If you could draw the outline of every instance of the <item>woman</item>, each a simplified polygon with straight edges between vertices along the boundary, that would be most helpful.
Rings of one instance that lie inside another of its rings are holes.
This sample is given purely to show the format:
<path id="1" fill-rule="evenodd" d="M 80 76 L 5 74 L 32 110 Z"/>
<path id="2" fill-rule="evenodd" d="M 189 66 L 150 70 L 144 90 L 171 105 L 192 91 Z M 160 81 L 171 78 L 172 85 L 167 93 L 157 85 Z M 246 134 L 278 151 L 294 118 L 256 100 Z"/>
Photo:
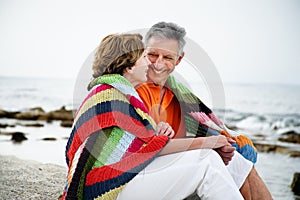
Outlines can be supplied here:
<path id="1" fill-rule="evenodd" d="M 83 102 L 76 113 L 72 130 L 66 149 L 66 157 L 68 168 L 67 182 L 62 199 L 173 199 L 182 199 L 196 191 L 201 197 L 214 199 L 228 197 L 232 199 L 241 199 L 238 189 L 234 187 L 234 183 L 226 169 L 220 157 L 213 151 L 198 150 L 192 151 L 185 151 L 203 148 L 217 148 L 230 144 L 224 136 L 194 139 L 169 139 L 167 135 L 172 136 L 175 132 L 165 123 L 161 122 L 155 131 L 156 125 L 133 87 L 146 81 L 146 73 L 149 62 L 144 55 L 144 48 L 140 34 L 114 34 L 106 37 L 102 40 L 95 55 L 93 67 L 94 79 L 89 85 L 90 93 Z M 174 187 L 174 177 L 169 177 L 170 172 L 176 170 L 186 170 L 185 177 L 176 180 L 185 182 L 179 187 Z M 156 172 L 148 175 L 145 170 L 155 168 L 159 163 L 160 169 Z M 216 195 L 212 192 L 208 191 L 210 187 L 215 187 L 222 195 Z M 209 180 L 204 178 L 208 176 L 221 175 L 217 180 Z M 176 152 L 186 152 L 187 154 L 176 154 Z M 169 189 L 174 194 L 166 193 Z M 224 195 L 224 191 L 231 194 Z M 166 155 L 158 158 L 157 155 Z M 163 177 L 163 182 L 158 179 Z"/>

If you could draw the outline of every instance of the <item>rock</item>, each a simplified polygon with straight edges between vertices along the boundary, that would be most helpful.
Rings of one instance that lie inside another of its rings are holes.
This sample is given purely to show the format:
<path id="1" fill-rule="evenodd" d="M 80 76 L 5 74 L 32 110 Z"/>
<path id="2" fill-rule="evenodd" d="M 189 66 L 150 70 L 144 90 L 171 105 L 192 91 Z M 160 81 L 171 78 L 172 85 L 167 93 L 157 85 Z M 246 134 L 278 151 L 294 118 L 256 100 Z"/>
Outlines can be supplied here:
<path id="1" fill-rule="evenodd" d="M 0 118 L 15 118 L 15 115 L 21 112 L 11 112 L 3 110 L 0 109 Z"/>
<path id="2" fill-rule="evenodd" d="M 253 135 L 254 137 L 265 138 L 266 136 L 264 134 L 258 133 Z"/>
<path id="3" fill-rule="evenodd" d="M 268 144 L 254 143 L 254 144 L 258 151 L 263 152 L 272 152 L 276 151 L 276 147 L 277 149 L 276 145 L 272 144 Z"/>
<path id="4" fill-rule="evenodd" d="M 40 118 L 41 116 L 45 115 L 45 111 L 40 107 L 34 107 L 36 108 L 32 108 L 27 111 L 16 114 L 15 117 L 16 119 L 27 120 L 36 120 Z"/>
<path id="5" fill-rule="evenodd" d="M 292 149 L 287 146 L 284 146 L 276 144 L 261 143 L 259 142 L 253 141 L 255 146 L 256 147 L 258 151 L 263 152 L 268 152 L 266 153 L 272 152 L 285 154 L 289 154 L 292 157 L 297 157 L 298 154 L 300 154 L 300 152 Z"/>
<path id="6" fill-rule="evenodd" d="M 73 120 L 73 111 L 71 110 L 65 110 L 67 109 L 63 106 L 61 109 L 53 111 L 51 111 L 47 113 L 43 116 L 40 117 L 39 120 L 48 120 L 46 121 L 55 120 Z"/>
<path id="7" fill-rule="evenodd" d="M 290 153 L 290 157 L 295 157 L 293 158 L 297 157 L 300 157 L 300 152 L 298 151 L 291 151 Z"/>
<path id="8" fill-rule="evenodd" d="M 21 142 L 25 140 L 27 140 L 27 138 L 24 133 L 20 132 L 16 132 L 12 133 L 12 137 L 11 140 L 13 140 L 15 142 Z"/>
<path id="9" fill-rule="evenodd" d="M 73 112 L 74 114 L 75 110 L 67 110 L 64 105 L 60 109 L 52 111 L 46 113 L 41 107 L 37 107 L 31 108 L 28 110 L 21 112 L 11 112 L 3 110 L 0 110 L 0 118 L 13 118 L 21 120 L 43 120 L 49 122 L 49 123 L 53 121 L 54 120 L 73 120 Z M 66 124 L 67 128 L 68 127 L 70 126 Z M 37 123 L 36 126 L 39 126 Z"/>
<path id="10" fill-rule="evenodd" d="M 296 133 L 293 134 L 291 133 L 287 134 L 284 134 L 288 136 L 286 137 L 282 137 L 277 140 L 284 142 L 295 143 L 300 144 L 300 134 Z"/>
<path id="11" fill-rule="evenodd" d="M 53 137 L 45 137 L 47 138 L 43 138 L 42 140 L 47 141 L 56 141 L 57 139 Z"/>
<path id="12" fill-rule="evenodd" d="M 282 133 L 282 135 L 296 135 L 300 134 L 294 131 L 295 130 L 292 130 Z"/>
<path id="13" fill-rule="evenodd" d="M 234 125 L 226 124 L 226 127 L 231 130 L 239 130 L 237 129 L 239 128 Z"/>
<path id="14" fill-rule="evenodd" d="M 12 136 L 14 132 L 6 132 L 0 131 L 0 135 Z"/>
<path id="15" fill-rule="evenodd" d="M 73 121 L 71 120 L 65 120 L 61 121 L 60 125 L 63 127 L 72 127 L 73 123 Z"/>
<path id="16" fill-rule="evenodd" d="M 5 124 L 0 123 L 0 128 L 13 127 L 15 127 L 15 125 Z"/>
<path id="17" fill-rule="evenodd" d="M 37 123 L 33 123 L 29 124 L 25 124 L 24 126 L 29 127 L 43 127 L 44 125 L 45 124 Z"/>
<path id="18" fill-rule="evenodd" d="M 296 195 L 300 196 L 300 173 L 298 172 L 294 173 L 294 175 L 293 180 L 291 185 L 291 189 L 294 193 Z"/>

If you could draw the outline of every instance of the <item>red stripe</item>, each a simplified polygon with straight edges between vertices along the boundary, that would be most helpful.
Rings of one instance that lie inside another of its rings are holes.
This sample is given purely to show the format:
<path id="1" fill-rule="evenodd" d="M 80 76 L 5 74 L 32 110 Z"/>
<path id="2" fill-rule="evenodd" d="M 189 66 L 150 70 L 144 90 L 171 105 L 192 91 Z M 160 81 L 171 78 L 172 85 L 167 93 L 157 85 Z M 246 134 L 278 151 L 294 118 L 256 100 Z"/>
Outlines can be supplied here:
<path id="1" fill-rule="evenodd" d="M 67 154 L 70 161 L 72 161 L 75 153 L 79 147 L 88 136 L 93 133 L 97 131 L 108 127 L 117 126 L 133 134 L 145 142 L 149 142 L 154 135 L 154 131 L 146 129 L 146 127 L 139 121 L 127 115 L 117 111 L 106 113 L 98 115 L 85 122 L 82 126 L 78 128 L 77 132 L 75 133 L 74 137 Z"/>
<path id="2" fill-rule="evenodd" d="M 137 138 L 135 138 L 130 145 L 122 157 L 122 159 L 132 154 L 133 153 L 138 151 L 144 143 L 143 141 Z"/>
<path id="3" fill-rule="evenodd" d="M 168 140 L 168 136 L 155 136 L 152 141 L 140 150 L 133 154 L 125 158 L 121 161 L 114 164 L 109 165 L 100 167 L 99 168 L 95 168 L 88 173 L 86 177 L 86 186 L 89 186 L 94 184 L 98 182 L 104 181 L 118 176 L 143 163 L 151 158 L 152 158 L 164 147 Z"/>
<path id="4" fill-rule="evenodd" d="M 144 112 L 149 114 L 149 112 L 147 108 L 145 106 L 143 102 L 140 102 L 142 101 L 138 99 L 134 96 L 126 95 L 127 99 L 131 102 L 129 103 L 135 106 L 135 108 L 139 108 Z"/>

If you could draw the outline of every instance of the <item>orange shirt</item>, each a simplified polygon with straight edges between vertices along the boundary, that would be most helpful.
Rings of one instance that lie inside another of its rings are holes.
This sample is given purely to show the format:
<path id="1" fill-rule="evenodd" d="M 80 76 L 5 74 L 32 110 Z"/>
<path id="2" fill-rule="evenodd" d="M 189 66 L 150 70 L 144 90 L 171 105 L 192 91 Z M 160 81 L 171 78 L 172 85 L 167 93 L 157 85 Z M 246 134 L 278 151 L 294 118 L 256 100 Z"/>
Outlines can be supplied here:
<path id="1" fill-rule="evenodd" d="M 175 137 L 184 137 L 186 134 L 185 128 L 185 124 L 181 113 L 180 105 L 177 99 L 172 92 L 172 91 L 165 87 L 164 88 L 165 91 L 161 99 L 161 86 L 150 83 L 145 83 L 140 85 L 136 88 L 139 95 L 150 112 L 151 117 L 152 116 L 156 123 L 161 122 L 159 121 L 167 122 L 170 124 L 175 132 Z"/>

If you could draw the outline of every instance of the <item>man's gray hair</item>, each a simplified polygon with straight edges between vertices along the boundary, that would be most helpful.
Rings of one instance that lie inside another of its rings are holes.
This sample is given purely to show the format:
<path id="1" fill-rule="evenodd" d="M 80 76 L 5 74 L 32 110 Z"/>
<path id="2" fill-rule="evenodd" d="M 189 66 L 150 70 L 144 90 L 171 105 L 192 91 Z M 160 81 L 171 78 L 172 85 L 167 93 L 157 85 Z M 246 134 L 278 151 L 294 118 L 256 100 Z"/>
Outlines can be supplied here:
<path id="1" fill-rule="evenodd" d="M 183 51 L 183 49 L 186 43 L 185 38 L 186 32 L 184 28 L 177 25 L 177 24 L 169 22 L 170 23 L 164 22 L 160 22 L 158 23 L 153 25 L 146 34 L 145 39 L 145 43 L 147 48 L 149 40 L 152 37 L 157 37 L 161 39 L 173 39 L 178 41 L 179 46 L 179 50 L 178 54 L 181 55 Z"/>

